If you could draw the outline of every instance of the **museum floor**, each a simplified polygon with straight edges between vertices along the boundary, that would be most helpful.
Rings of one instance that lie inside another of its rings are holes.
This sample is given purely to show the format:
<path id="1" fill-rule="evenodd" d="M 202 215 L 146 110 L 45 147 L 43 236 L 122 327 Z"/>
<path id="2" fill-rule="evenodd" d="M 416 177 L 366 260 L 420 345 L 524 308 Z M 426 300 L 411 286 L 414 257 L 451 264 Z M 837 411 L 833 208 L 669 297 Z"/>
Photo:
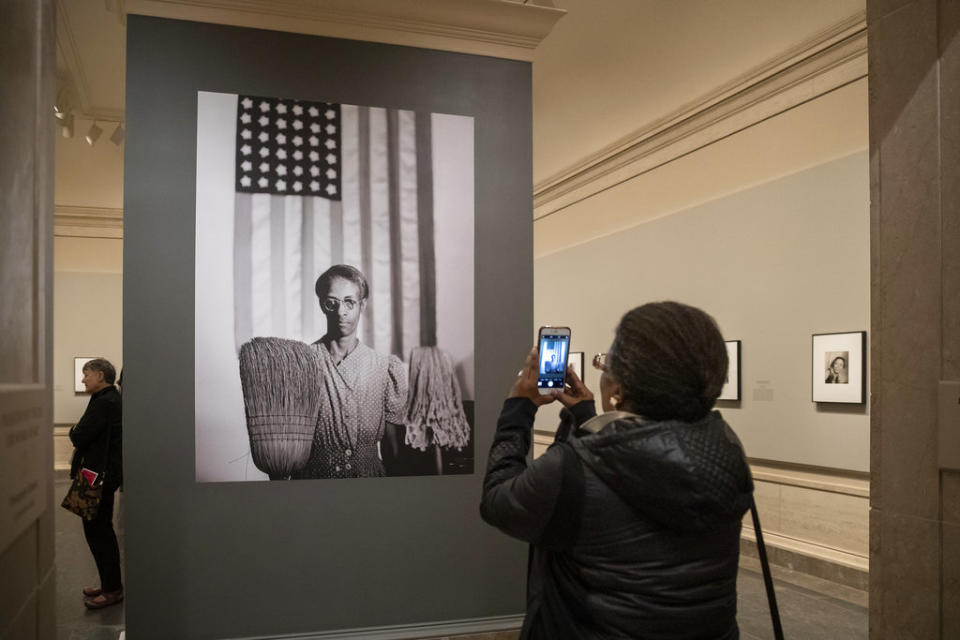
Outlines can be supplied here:
<path id="1" fill-rule="evenodd" d="M 775 567 L 774 572 L 777 585 L 777 593 L 786 637 L 813 640 L 855 640 L 868 638 L 867 593 L 862 591 L 788 570 Z M 100 611 L 87 611 L 83 605 L 80 593 L 83 586 L 95 583 L 95 568 L 77 517 L 57 507 L 56 520 L 57 603 L 58 640 L 117 640 L 124 625 L 124 607 L 116 606 Z M 755 640 L 771 638 L 772 634 L 763 583 L 758 560 L 742 557 L 739 581 L 739 621 L 742 640 Z M 514 640 L 517 632 L 501 632 L 479 636 L 463 636 L 447 640 Z M 56 496 L 65 494 L 69 485 L 65 474 L 57 472 Z M 118 497 L 118 510 L 123 508 L 122 492 Z M 122 530 L 118 529 L 122 545 Z"/>

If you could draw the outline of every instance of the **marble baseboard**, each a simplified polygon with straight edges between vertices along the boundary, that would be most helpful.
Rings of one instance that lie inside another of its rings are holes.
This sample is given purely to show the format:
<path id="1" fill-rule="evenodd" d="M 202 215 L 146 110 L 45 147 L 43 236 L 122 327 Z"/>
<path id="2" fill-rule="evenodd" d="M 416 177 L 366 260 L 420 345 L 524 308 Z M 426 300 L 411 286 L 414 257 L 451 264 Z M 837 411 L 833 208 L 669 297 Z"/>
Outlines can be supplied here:
<path id="1" fill-rule="evenodd" d="M 69 439 L 68 433 L 71 425 L 55 425 L 53 429 L 54 453 L 54 470 L 69 469 L 73 450 L 73 446 Z"/>
<path id="2" fill-rule="evenodd" d="M 244 640 L 516 640 L 523 621 L 523 614 L 430 623 L 375 627 L 303 634 L 251 637 Z"/>
<path id="3" fill-rule="evenodd" d="M 804 554 L 797 551 L 771 545 L 769 539 L 764 535 L 768 561 L 773 565 L 816 577 L 863 591 L 867 591 L 869 587 L 869 574 L 867 570 L 841 564 L 819 557 Z M 754 540 L 744 537 L 741 541 L 741 555 L 751 558 L 758 558 L 757 546 Z"/>

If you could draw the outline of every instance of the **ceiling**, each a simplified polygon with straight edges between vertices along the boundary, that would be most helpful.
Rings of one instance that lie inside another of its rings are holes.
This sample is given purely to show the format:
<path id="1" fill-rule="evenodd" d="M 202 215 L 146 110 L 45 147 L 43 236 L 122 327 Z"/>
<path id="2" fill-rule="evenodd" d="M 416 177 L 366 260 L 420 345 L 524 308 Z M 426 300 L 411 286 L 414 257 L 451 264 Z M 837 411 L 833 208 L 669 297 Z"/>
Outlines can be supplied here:
<path id="1" fill-rule="evenodd" d="M 839 23 L 863 15 L 866 0 L 683 0 L 528 0 L 541 14 L 554 12 L 548 27 L 541 19 L 536 36 L 524 32 L 525 47 L 536 46 L 532 56 L 534 183 L 542 183 L 657 122 L 678 113 L 755 69 L 802 46 Z M 125 16 L 127 8 L 156 7 L 175 12 L 225 6 L 257 7 L 245 15 L 248 26 L 276 26 L 280 20 L 295 20 L 294 12 L 322 6 L 327 23 L 355 7 L 366 7 L 368 22 L 378 16 L 398 32 L 403 18 L 387 14 L 439 6 L 455 24 L 446 34 L 461 33 L 468 9 L 481 16 L 470 18 L 474 34 L 485 30 L 485 13 L 522 12 L 519 2 L 492 0 L 248 0 L 233 5 L 223 0 L 57 0 L 57 63 L 60 89 L 68 89 L 78 121 L 74 138 L 57 138 L 56 205 L 122 211 L 122 148 L 106 141 L 113 127 L 107 123 L 102 141 L 91 150 L 81 135 L 92 122 L 122 122 L 124 109 Z M 350 37 L 384 36 L 383 24 L 369 28 L 352 24 Z M 865 107 L 847 110 L 851 127 L 865 127 Z M 435 34 L 410 33 L 437 49 Z M 553 6 L 567 12 L 560 20 Z M 550 32 L 541 43 L 539 34 Z"/>
<path id="2" fill-rule="evenodd" d="M 534 182 L 539 183 L 561 173 L 585 157 L 701 99 L 735 79 L 805 43 L 835 25 L 865 12 L 865 0 L 555 0 L 554 5 L 568 12 L 536 50 L 533 64 Z"/>
<path id="3" fill-rule="evenodd" d="M 125 46 L 126 32 L 121 0 L 57 0 L 57 56 L 58 94 L 66 89 L 75 115 L 81 118 L 120 122 L 123 118 L 124 106 Z"/>

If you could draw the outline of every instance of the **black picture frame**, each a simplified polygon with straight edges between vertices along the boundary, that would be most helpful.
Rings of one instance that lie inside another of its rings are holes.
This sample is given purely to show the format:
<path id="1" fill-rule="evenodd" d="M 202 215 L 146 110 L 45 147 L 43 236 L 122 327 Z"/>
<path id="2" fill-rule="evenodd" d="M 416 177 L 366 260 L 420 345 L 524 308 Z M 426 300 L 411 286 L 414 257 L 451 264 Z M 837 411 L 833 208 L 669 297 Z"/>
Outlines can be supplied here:
<path id="1" fill-rule="evenodd" d="M 584 352 L 580 351 L 571 351 L 569 354 L 568 365 L 572 365 L 578 377 L 583 381 L 584 371 Z"/>
<path id="2" fill-rule="evenodd" d="M 73 358 L 74 362 L 74 388 L 73 390 L 75 394 L 81 394 L 86 393 L 86 386 L 82 383 L 83 371 L 83 367 L 89 362 L 100 357 L 101 356 L 77 356 Z"/>
<path id="3" fill-rule="evenodd" d="M 861 404 L 866 403 L 866 357 L 867 331 L 813 333 L 811 341 L 811 402 L 820 403 Z"/>
<path id="4" fill-rule="evenodd" d="M 741 340 L 727 340 L 725 343 L 728 355 L 728 367 L 727 380 L 721 391 L 717 399 L 724 401 L 740 402 L 742 398 L 742 387 L 741 362 L 742 344 Z"/>

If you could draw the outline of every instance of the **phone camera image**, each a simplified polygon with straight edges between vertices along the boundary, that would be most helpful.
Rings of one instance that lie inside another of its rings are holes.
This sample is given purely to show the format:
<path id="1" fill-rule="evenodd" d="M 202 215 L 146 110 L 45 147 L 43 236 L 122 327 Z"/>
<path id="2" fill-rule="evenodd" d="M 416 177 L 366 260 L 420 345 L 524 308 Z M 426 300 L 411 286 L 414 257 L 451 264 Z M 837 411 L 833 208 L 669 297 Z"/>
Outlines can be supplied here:
<path id="1" fill-rule="evenodd" d="M 539 364 L 538 387 L 542 389 L 563 389 L 568 356 L 569 340 L 569 333 L 553 333 L 545 332 L 541 334 L 539 355 L 540 357 Z"/>

